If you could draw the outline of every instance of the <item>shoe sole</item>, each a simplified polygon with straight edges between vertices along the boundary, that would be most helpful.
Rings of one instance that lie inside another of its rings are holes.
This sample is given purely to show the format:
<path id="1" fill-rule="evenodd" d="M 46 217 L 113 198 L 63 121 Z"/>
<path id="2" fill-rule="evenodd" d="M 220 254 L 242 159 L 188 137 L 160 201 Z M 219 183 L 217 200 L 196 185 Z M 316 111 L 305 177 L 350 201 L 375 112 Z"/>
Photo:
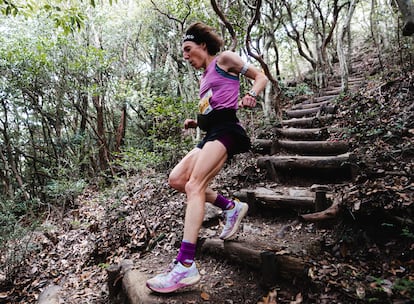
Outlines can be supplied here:
<path id="1" fill-rule="evenodd" d="M 248 209 L 248 205 L 245 203 L 243 203 L 243 206 L 241 210 L 237 220 L 231 231 L 228 235 L 224 237 L 220 237 L 220 239 L 225 240 L 227 240 L 233 237 L 237 232 L 240 224 L 242 220 L 247 213 Z"/>
<path id="2" fill-rule="evenodd" d="M 180 289 L 194 285 L 200 281 L 201 277 L 199 274 L 197 276 L 189 277 L 191 278 L 186 278 L 182 280 L 178 283 L 170 287 L 166 288 L 159 288 L 150 286 L 147 282 L 146 285 L 150 290 L 151 290 L 158 293 L 170 293 Z"/>

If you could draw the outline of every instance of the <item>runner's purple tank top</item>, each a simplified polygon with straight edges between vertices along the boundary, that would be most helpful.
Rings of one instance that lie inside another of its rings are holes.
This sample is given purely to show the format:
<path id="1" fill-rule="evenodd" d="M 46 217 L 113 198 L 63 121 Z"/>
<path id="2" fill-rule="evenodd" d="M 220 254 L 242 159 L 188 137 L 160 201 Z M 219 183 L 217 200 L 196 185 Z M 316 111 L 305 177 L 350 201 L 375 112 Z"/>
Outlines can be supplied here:
<path id="1" fill-rule="evenodd" d="M 209 100 L 212 109 L 237 109 L 238 107 L 239 90 L 240 86 L 239 77 L 228 73 L 222 69 L 217 65 L 217 56 L 208 66 L 204 72 L 201 81 L 200 86 L 200 90 L 199 94 L 201 99 L 208 94 L 212 94 Z"/>

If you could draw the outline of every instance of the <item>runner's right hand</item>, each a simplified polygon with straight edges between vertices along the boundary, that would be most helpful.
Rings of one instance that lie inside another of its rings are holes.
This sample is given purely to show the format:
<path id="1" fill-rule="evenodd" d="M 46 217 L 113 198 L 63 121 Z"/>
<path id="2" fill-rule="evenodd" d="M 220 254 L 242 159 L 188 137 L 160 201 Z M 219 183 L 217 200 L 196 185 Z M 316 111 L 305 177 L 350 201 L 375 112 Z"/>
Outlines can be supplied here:
<path id="1" fill-rule="evenodd" d="M 192 128 L 196 128 L 197 126 L 197 121 L 193 119 L 186 119 L 184 122 L 184 128 L 187 129 Z"/>

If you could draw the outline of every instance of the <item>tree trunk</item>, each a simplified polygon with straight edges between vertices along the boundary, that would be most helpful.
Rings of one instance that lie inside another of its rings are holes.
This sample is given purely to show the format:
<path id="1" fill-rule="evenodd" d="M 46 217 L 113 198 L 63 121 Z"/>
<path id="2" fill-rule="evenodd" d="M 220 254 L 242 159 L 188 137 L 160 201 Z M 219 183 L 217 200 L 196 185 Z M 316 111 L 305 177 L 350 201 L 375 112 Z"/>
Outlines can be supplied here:
<path id="1" fill-rule="evenodd" d="M 356 5 L 356 0 L 352 0 L 349 6 L 347 15 L 343 25 L 339 32 L 337 40 L 337 51 L 339 62 L 341 74 L 341 87 L 344 92 L 348 92 L 348 82 L 349 72 L 348 68 L 349 68 L 348 64 L 351 53 L 347 52 L 347 54 L 344 53 L 344 44 L 345 36 L 350 30 L 350 26 L 352 18 Z M 348 45 L 350 45 L 352 41 L 348 41 Z M 348 47 L 348 51 L 351 49 Z"/>
<path id="2" fill-rule="evenodd" d="M 99 146 L 98 145 L 99 157 L 99 161 L 100 169 L 105 171 L 108 167 L 109 163 L 109 152 L 107 147 L 105 134 L 104 117 L 103 107 L 101 99 L 103 97 L 99 96 L 96 95 L 92 97 L 93 103 L 95 107 L 97 115 L 97 119 L 96 123 L 97 127 L 97 131 Z"/>
<path id="3" fill-rule="evenodd" d="M 81 119 L 79 129 L 79 133 L 83 136 L 86 132 L 87 119 L 88 103 L 88 97 L 87 93 L 82 93 L 81 96 L 81 104 L 80 109 Z"/>
<path id="4" fill-rule="evenodd" d="M 81 103 L 80 107 L 77 107 L 79 110 L 81 116 L 79 128 L 78 132 L 84 139 L 82 144 L 80 148 L 79 158 L 78 160 L 80 164 L 80 170 L 83 174 L 87 175 L 88 169 L 88 165 L 86 162 L 82 161 L 87 153 L 86 148 L 87 148 L 85 143 L 86 139 L 86 137 L 84 137 L 86 133 L 86 129 L 88 118 L 87 120 L 88 110 L 88 96 L 86 92 L 82 93 L 81 92 L 80 103 Z"/>
<path id="5" fill-rule="evenodd" d="M 400 11 L 403 17 L 404 21 L 402 32 L 404 36 L 410 36 L 414 34 L 414 4 L 413 0 L 396 0 L 397 3 Z"/>
<path id="6" fill-rule="evenodd" d="M 1 160 L 4 164 L 4 169 L 0 171 L 0 176 L 3 188 L 2 194 L 3 193 L 5 197 L 9 197 L 10 199 L 13 195 L 13 189 L 12 185 L 10 181 L 10 176 L 9 178 L 10 170 L 8 164 L 8 163 L 4 154 L 1 145 L 0 148 L 0 158 Z"/>
<path id="7" fill-rule="evenodd" d="M 379 40 L 378 31 L 379 33 L 377 22 L 375 17 L 376 13 L 377 0 L 371 0 L 371 4 L 370 21 L 370 26 L 371 34 L 373 41 L 378 53 L 378 58 L 381 70 L 383 70 L 383 65 L 381 51 L 379 45 Z"/>
<path id="8" fill-rule="evenodd" d="M 120 150 L 124 143 L 126 129 L 127 117 L 127 107 L 125 103 L 124 104 L 122 108 L 120 122 L 117 129 L 116 140 L 116 145 L 115 150 L 118 152 L 120 152 Z"/>
<path id="9" fill-rule="evenodd" d="M 14 153 L 12 148 L 8 131 L 8 113 L 6 104 L 4 100 L 2 100 L 2 104 L 4 113 L 4 121 L 2 121 L 3 125 L 2 131 L 3 137 L 3 144 L 6 150 L 6 156 L 7 162 L 21 190 L 25 200 L 29 200 L 31 195 L 26 191 L 23 180 L 18 170 L 17 163 L 15 155 L 18 155 L 18 153 Z"/>

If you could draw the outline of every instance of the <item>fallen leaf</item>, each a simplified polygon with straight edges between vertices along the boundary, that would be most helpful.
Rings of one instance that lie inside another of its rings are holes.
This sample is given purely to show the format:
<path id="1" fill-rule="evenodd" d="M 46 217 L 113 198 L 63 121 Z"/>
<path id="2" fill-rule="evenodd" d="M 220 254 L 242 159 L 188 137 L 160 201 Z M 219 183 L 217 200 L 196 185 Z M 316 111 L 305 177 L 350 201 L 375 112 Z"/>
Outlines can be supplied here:
<path id="1" fill-rule="evenodd" d="M 301 304 L 303 301 L 303 297 L 301 293 L 298 293 L 295 298 L 295 300 L 290 302 L 290 304 Z"/>
<path id="2" fill-rule="evenodd" d="M 8 293 L 6 292 L 0 292 L 0 299 L 4 299 L 8 297 Z"/>
<path id="3" fill-rule="evenodd" d="M 267 296 L 263 297 L 261 301 L 258 302 L 258 304 L 277 304 L 277 291 L 275 290 L 273 290 L 269 292 Z"/>
<path id="4" fill-rule="evenodd" d="M 360 299 L 364 299 L 366 294 L 365 289 L 363 286 L 358 286 L 356 289 L 356 293 L 358 298 Z"/>
<path id="5" fill-rule="evenodd" d="M 208 301 L 210 298 L 209 294 L 205 293 L 207 292 L 202 292 L 200 296 L 201 296 L 201 297 L 204 301 Z"/>

